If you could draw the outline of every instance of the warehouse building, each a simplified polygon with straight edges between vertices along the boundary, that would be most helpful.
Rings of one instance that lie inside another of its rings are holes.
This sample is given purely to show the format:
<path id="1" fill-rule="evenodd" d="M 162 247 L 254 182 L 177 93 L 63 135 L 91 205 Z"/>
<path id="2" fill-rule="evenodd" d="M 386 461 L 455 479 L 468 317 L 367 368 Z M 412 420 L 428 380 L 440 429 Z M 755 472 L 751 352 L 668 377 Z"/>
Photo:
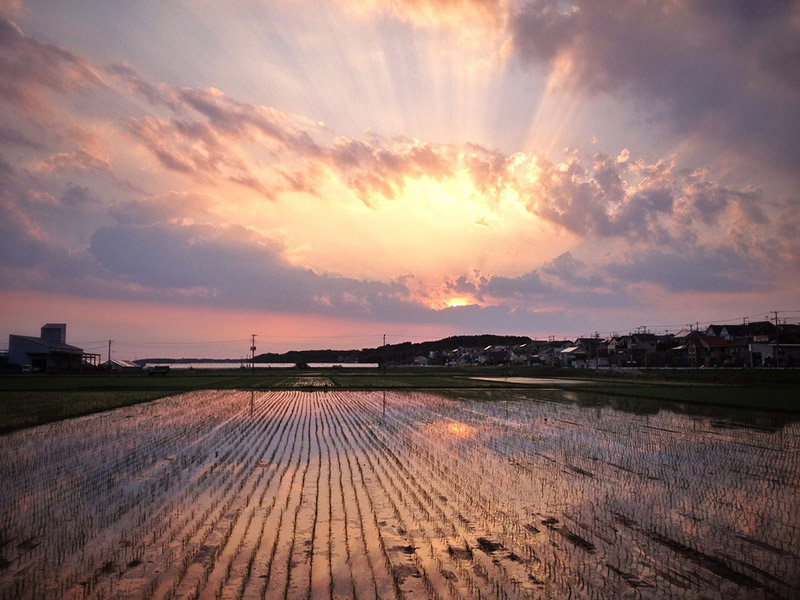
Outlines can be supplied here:
<path id="1" fill-rule="evenodd" d="M 8 364 L 12 366 L 16 365 L 24 371 L 59 373 L 79 371 L 82 365 L 83 349 L 66 344 L 66 324 L 60 323 L 51 323 L 42 326 L 40 337 L 35 337 L 9 334 Z"/>

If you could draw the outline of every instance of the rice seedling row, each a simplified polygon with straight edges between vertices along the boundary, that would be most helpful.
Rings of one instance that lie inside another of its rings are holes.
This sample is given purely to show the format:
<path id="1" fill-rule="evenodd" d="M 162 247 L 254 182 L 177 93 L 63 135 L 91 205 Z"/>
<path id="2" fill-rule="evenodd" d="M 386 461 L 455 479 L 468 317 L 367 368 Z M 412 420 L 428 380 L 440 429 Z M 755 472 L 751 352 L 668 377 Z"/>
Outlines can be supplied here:
<path id="1" fill-rule="evenodd" d="M 554 402 L 538 393 L 494 395 L 492 400 L 454 399 L 434 394 L 327 391 L 327 382 L 314 378 L 295 390 L 267 392 L 205 391 L 0 436 L 0 598 L 192 598 L 196 599 L 477 598 L 792 598 L 800 594 L 800 432 L 797 425 L 766 431 L 668 413 L 640 415 Z"/>

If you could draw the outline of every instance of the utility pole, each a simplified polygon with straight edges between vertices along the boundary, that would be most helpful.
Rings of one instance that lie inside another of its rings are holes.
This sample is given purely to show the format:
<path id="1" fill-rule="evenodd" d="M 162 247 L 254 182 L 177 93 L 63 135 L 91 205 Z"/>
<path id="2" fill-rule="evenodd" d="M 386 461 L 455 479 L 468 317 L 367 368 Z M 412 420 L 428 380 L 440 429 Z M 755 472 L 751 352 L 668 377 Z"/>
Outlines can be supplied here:
<path id="1" fill-rule="evenodd" d="M 251 354 L 251 374 L 255 375 L 254 374 L 255 370 L 255 365 L 254 360 L 256 348 L 255 344 L 255 340 L 256 334 L 251 334 L 251 348 L 250 346 Z"/>
<path id="2" fill-rule="evenodd" d="M 383 372 L 385 376 L 386 370 L 387 355 L 386 340 L 386 335 L 384 332 L 383 337 Z M 384 412 L 385 410 L 385 394 L 384 396 Z"/>
<path id="3" fill-rule="evenodd" d="M 779 315 L 779 311 L 771 311 L 774 315 L 774 317 L 776 328 L 779 324 L 779 320 L 778 315 Z"/>
<path id="4" fill-rule="evenodd" d="M 108 363 L 109 369 L 111 366 L 111 350 L 112 340 L 109 340 L 108 343 Z"/>

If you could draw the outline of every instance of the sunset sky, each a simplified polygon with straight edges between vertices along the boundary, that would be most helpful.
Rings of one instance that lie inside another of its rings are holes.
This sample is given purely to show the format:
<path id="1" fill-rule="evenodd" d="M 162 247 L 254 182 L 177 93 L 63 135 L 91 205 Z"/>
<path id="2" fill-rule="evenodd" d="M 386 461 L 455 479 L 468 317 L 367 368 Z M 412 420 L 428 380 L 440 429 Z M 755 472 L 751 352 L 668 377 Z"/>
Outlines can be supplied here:
<path id="1" fill-rule="evenodd" d="M 624 333 L 639 327 L 676 331 L 685 324 L 762 319 L 774 310 L 795 323 L 800 314 L 800 3 L 792 1 L 570 0 L 236 0 L 0 1 L 0 346 L 11 333 L 35 336 L 46 322 L 67 322 L 68 342 L 105 355 L 108 338 L 114 340 L 114 357 L 173 356 L 237 357 L 248 354 L 250 334 L 257 334 L 258 352 L 308 348 L 360 348 L 400 342 L 474 333 L 509 333 L 537 337 Z"/>

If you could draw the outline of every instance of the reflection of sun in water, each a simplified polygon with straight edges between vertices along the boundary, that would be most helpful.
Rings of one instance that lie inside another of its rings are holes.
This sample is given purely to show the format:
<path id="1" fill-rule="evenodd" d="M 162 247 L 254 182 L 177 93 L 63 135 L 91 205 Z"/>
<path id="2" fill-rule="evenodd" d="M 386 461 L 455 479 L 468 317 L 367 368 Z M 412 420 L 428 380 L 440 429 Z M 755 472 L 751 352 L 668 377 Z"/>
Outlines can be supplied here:
<path id="1" fill-rule="evenodd" d="M 448 424 L 446 428 L 448 432 L 455 437 L 471 437 L 474 431 L 472 428 L 465 424 L 456 422 Z"/>

